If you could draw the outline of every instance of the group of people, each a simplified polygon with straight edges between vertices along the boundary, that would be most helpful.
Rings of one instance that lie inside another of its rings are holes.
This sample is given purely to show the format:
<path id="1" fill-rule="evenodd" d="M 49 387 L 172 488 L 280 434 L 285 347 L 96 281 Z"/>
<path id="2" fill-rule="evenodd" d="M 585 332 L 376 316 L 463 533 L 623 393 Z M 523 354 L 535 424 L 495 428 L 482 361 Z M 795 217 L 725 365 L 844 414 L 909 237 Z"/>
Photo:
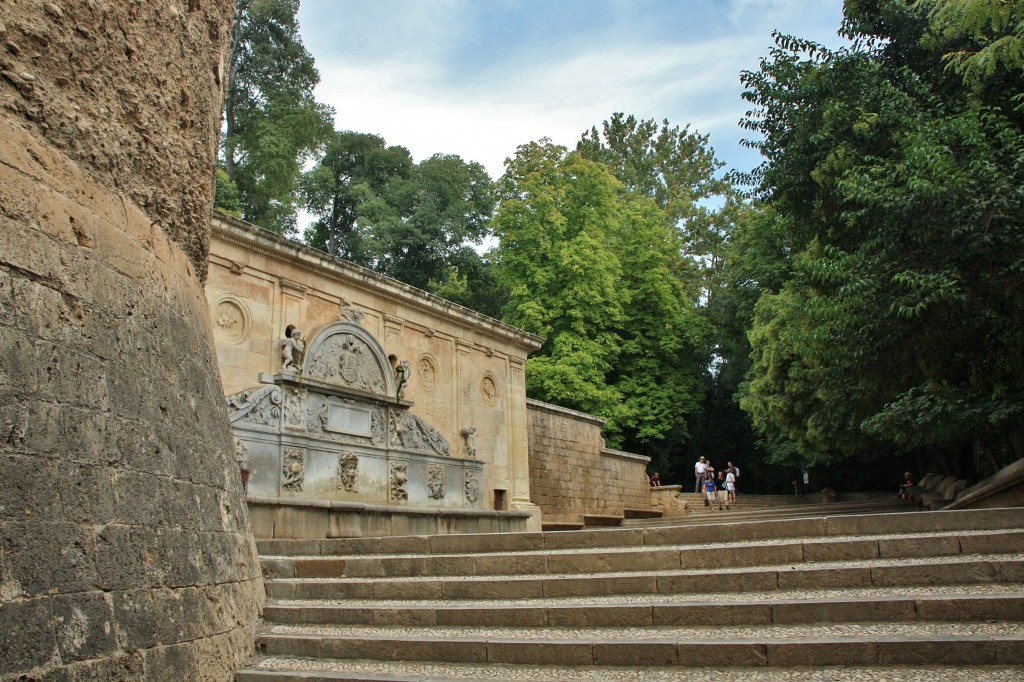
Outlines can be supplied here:
<path id="1" fill-rule="evenodd" d="M 705 506 L 709 511 L 713 511 L 715 506 L 720 510 L 724 509 L 728 510 L 736 498 L 736 483 L 740 473 L 739 468 L 734 465 L 732 461 L 728 461 L 725 469 L 717 472 L 710 459 L 701 456 L 695 464 L 695 493 L 703 492 L 705 496 Z"/>
<path id="2" fill-rule="evenodd" d="M 711 511 L 717 505 L 718 509 L 730 509 L 730 505 L 736 500 L 736 483 L 740 473 L 739 468 L 734 465 L 732 461 L 728 461 L 725 469 L 717 472 L 710 460 L 702 456 L 695 464 L 695 493 L 703 493 L 705 497 L 705 506 Z M 651 487 L 661 486 L 660 473 L 656 472 L 648 479 Z"/>

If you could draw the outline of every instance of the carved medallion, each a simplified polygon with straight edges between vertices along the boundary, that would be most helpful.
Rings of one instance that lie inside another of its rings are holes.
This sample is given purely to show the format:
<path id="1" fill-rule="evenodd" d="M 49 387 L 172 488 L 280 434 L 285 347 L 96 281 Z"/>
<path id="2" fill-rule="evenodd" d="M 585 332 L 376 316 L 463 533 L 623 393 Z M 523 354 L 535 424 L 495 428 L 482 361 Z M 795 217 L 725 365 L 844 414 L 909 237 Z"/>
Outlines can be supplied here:
<path id="1" fill-rule="evenodd" d="M 490 406 L 496 405 L 500 398 L 500 391 L 498 382 L 495 376 L 491 373 L 487 372 L 481 381 L 480 388 L 480 394 L 484 403 Z"/>
<path id="2" fill-rule="evenodd" d="M 339 480 L 337 485 L 337 489 L 344 490 L 348 492 L 358 492 L 357 482 L 358 476 L 358 456 L 352 452 L 342 451 L 338 457 L 338 472 Z"/>
<path id="3" fill-rule="evenodd" d="M 390 482 L 389 491 L 391 500 L 408 500 L 407 486 L 408 478 L 408 462 L 390 462 Z"/>
<path id="4" fill-rule="evenodd" d="M 443 499 L 445 495 L 445 471 L 443 465 L 437 464 L 431 464 L 427 469 L 427 482 L 428 496 L 433 499 Z"/>
<path id="5" fill-rule="evenodd" d="M 219 341 L 232 345 L 238 345 L 247 339 L 249 333 L 250 319 L 244 302 L 232 296 L 221 298 L 216 306 L 213 315 L 213 321 L 215 333 Z"/>
<path id="6" fill-rule="evenodd" d="M 285 448 L 282 466 L 282 472 L 283 478 L 282 489 L 288 492 L 295 493 L 301 492 L 303 488 L 304 478 L 304 451 L 298 448 Z"/>

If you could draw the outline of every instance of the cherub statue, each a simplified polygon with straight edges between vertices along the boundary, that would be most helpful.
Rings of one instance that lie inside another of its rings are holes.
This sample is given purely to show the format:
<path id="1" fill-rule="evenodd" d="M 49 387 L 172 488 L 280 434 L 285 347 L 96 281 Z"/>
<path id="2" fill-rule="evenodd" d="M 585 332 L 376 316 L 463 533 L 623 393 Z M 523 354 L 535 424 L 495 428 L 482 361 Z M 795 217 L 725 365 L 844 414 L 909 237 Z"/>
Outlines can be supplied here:
<path id="1" fill-rule="evenodd" d="M 409 360 L 403 360 L 394 368 L 396 384 L 396 399 L 401 400 L 403 397 L 405 387 L 408 382 L 412 372 L 411 368 L 411 364 Z"/>
<path id="2" fill-rule="evenodd" d="M 286 336 L 280 343 L 282 351 L 282 371 L 289 371 L 293 372 L 302 370 L 301 362 L 303 354 L 305 350 L 305 342 L 301 340 L 301 330 L 289 324 L 286 329 Z"/>

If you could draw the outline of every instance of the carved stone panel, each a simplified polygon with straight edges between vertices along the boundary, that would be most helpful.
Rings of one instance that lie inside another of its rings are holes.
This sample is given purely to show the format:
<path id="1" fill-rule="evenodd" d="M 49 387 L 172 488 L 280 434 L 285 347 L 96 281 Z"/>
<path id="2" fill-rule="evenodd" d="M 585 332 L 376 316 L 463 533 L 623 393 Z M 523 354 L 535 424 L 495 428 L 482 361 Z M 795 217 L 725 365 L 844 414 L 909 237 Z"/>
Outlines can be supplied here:
<path id="1" fill-rule="evenodd" d="M 306 428 L 304 414 L 304 407 L 305 397 L 304 392 L 298 389 L 286 389 L 284 399 L 284 426 L 288 429 L 304 431 Z"/>
<path id="2" fill-rule="evenodd" d="M 432 464 L 427 467 L 427 484 L 428 496 L 433 499 L 443 499 L 445 495 L 445 470 L 443 465 L 437 464 Z"/>
<path id="3" fill-rule="evenodd" d="M 305 458 L 303 450 L 298 448 L 285 448 L 282 464 L 282 489 L 287 492 L 294 493 L 302 492 L 304 483 L 305 473 Z"/>
<path id="4" fill-rule="evenodd" d="M 451 446 L 445 437 L 428 423 L 407 411 L 392 409 L 390 413 L 390 428 L 391 434 L 390 445 L 416 451 L 431 452 L 451 457 Z"/>
<path id="5" fill-rule="evenodd" d="M 245 302 L 233 296 L 226 296 L 217 303 L 213 313 L 214 330 L 218 341 L 232 345 L 239 345 L 248 338 L 251 325 L 251 317 Z"/>
<path id="6" fill-rule="evenodd" d="M 408 462 L 390 462 L 390 477 L 389 496 L 392 501 L 402 501 L 408 499 L 408 492 L 407 488 L 408 478 Z"/>
<path id="7" fill-rule="evenodd" d="M 475 505 L 479 499 L 480 495 L 480 484 L 478 476 L 475 471 L 465 471 L 465 497 L 467 502 L 471 505 Z"/>
<path id="8" fill-rule="evenodd" d="M 358 468 L 359 458 L 355 453 L 347 451 L 342 451 L 338 457 L 338 481 L 337 488 L 349 492 L 358 492 Z"/>
<path id="9" fill-rule="evenodd" d="M 283 392 L 278 386 L 267 386 L 226 397 L 229 413 L 229 421 L 271 426 L 276 426 L 282 414 Z"/>

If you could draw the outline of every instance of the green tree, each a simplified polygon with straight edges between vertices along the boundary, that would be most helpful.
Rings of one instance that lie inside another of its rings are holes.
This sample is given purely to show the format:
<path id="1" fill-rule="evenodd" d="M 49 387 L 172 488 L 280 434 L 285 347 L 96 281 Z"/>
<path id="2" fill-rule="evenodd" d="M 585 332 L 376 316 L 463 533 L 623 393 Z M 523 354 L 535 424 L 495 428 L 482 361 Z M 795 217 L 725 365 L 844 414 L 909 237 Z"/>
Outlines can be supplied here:
<path id="1" fill-rule="evenodd" d="M 313 89 L 320 79 L 312 58 L 302 45 L 296 19 L 300 0 L 237 0 L 231 46 L 231 62 L 225 102 L 226 127 L 223 142 L 224 167 L 229 179 L 237 186 L 244 219 L 279 233 L 295 232 L 296 202 L 302 166 L 315 155 L 329 136 L 333 126 L 333 109 L 314 100 Z"/>
<path id="2" fill-rule="evenodd" d="M 922 9 L 894 1 L 847 3 L 844 30 L 853 46 L 834 51 L 784 35 L 759 70 L 742 75 L 752 107 L 744 124 L 764 137 L 755 143 L 767 160 L 754 176 L 760 198 L 778 214 L 784 242 L 794 255 L 787 281 L 777 290 L 762 293 L 751 332 L 753 366 L 742 404 L 780 456 L 808 462 L 883 455 L 891 451 L 952 453 L 967 463 L 978 450 L 1019 458 L 1024 394 L 1022 271 L 1024 201 L 1021 128 L 1009 98 L 1020 88 L 971 92 L 943 67 L 947 46 L 935 42 Z M 960 474 L 974 474 L 963 464 Z"/>
<path id="3" fill-rule="evenodd" d="M 370 246 L 371 266 L 378 271 L 417 287 L 427 289 L 429 282 L 442 280 L 450 268 L 467 277 L 480 271 L 480 263 L 472 246 L 490 235 L 490 221 L 494 211 L 496 198 L 492 181 L 483 166 L 475 162 L 466 162 L 456 155 L 437 154 L 416 164 L 406 178 L 396 177 L 387 185 L 379 196 L 362 206 L 359 223 Z"/>
<path id="4" fill-rule="evenodd" d="M 501 202 L 492 226 L 499 241 L 496 257 L 499 279 L 507 288 L 509 299 L 502 319 L 545 338 L 544 346 L 528 360 L 526 371 L 527 393 L 535 398 L 608 417 L 621 398 L 617 390 L 606 382 L 622 342 L 616 332 L 624 318 L 624 298 L 618 285 L 623 270 L 613 245 L 622 223 L 617 199 L 622 186 L 606 168 L 547 140 L 522 145 L 507 163 L 500 187 Z"/>
<path id="5" fill-rule="evenodd" d="M 378 199 L 393 180 L 407 178 L 412 171 L 413 161 L 408 149 L 398 146 L 386 146 L 385 140 L 378 135 L 348 131 L 332 133 L 318 164 L 302 177 L 302 190 L 305 206 L 317 219 L 307 230 L 304 236 L 306 243 L 329 253 L 365 265 L 372 264 L 373 254 L 368 252 L 364 233 L 356 228 L 361 206 Z"/>

